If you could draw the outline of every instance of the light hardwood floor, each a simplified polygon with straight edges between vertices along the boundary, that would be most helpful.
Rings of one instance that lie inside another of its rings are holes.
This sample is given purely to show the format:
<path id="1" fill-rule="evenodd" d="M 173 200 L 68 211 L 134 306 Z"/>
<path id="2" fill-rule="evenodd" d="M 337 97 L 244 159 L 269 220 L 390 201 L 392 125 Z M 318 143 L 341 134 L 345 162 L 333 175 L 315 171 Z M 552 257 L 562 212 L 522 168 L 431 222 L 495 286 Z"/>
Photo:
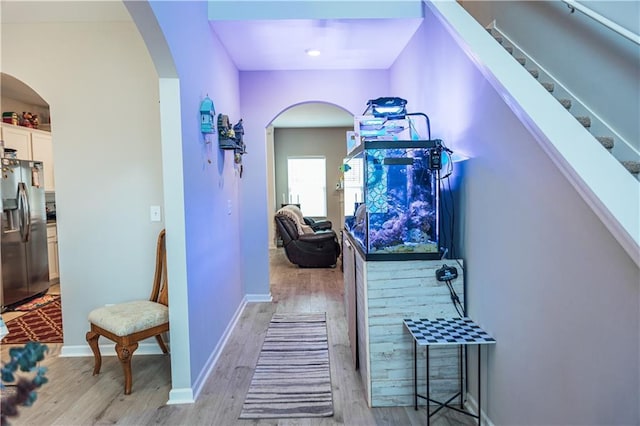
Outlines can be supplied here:
<path id="1" fill-rule="evenodd" d="M 11 420 L 12 425 L 98 425 L 111 424 L 134 425 L 310 425 L 426 425 L 425 409 L 416 411 L 411 407 L 377 408 L 371 409 L 367 407 L 360 378 L 351 361 L 343 303 L 343 285 L 341 269 L 301 269 L 287 262 L 282 249 L 271 251 L 271 290 L 274 303 L 254 303 L 247 306 L 196 402 L 188 405 L 166 405 L 170 388 L 170 357 L 160 355 L 134 356 L 132 362 L 134 375 L 132 395 L 123 395 L 123 373 L 116 357 L 104 357 L 100 376 L 92 377 L 93 358 L 61 358 L 57 356 L 61 345 L 49 345 L 51 351 L 44 363 L 48 366 L 50 382 L 42 387 L 33 408 L 22 408 L 20 416 Z M 270 318 L 274 312 L 323 312 L 327 312 L 327 318 L 334 407 L 334 417 L 315 419 L 245 420 L 238 419 Z M 474 419 L 446 410 L 442 410 L 430 420 L 437 426 L 475 424 Z M 2 359 L 6 359 L 8 348 L 2 347 Z"/>

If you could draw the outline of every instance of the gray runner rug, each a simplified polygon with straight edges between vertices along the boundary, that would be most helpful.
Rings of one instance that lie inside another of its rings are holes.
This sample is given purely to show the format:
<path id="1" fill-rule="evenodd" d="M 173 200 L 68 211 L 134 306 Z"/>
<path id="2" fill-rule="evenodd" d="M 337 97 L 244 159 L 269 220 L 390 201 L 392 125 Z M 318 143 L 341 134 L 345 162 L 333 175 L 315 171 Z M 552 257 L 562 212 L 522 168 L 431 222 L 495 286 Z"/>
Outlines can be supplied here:
<path id="1" fill-rule="evenodd" d="M 314 417 L 327 417 L 333 415 L 333 408 L 326 323 L 326 313 L 299 314 L 297 313 L 273 314 L 240 416 L 241 419 Z"/>

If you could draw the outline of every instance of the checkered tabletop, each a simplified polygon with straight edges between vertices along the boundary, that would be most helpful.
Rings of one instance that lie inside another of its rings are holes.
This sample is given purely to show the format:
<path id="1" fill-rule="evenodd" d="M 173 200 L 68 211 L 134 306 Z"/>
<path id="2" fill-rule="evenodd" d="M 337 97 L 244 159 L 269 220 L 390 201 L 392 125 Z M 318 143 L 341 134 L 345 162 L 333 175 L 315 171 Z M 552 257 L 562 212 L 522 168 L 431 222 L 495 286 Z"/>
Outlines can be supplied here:
<path id="1" fill-rule="evenodd" d="M 495 344 L 497 341 L 483 330 L 469 318 L 465 317 L 463 318 L 438 318 L 430 320 L 428 319 L 404 319 L 404 323 L 410 333 L 418 345 L 422 346 L 439 345 L 474 344 Z"/>

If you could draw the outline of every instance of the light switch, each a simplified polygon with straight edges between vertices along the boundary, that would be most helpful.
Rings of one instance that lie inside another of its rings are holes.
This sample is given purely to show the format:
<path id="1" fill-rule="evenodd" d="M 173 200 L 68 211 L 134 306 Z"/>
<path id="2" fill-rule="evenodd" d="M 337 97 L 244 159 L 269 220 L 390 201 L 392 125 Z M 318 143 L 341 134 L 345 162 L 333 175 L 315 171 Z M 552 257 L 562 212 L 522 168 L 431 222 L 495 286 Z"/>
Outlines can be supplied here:
<path id="1" fill-rule="evenodd" d="M 157 222 L 161 221 L 161 207 L 159 206 L 150 206 L 150 220 L 153 222 Z"/>
<path id="2" fill-rule="evenodd" d="M 231 215 L 232 211 L 232 203 L 230 199 L 228 199 L 227 208 L 227 214 L 230 215 Z"/>

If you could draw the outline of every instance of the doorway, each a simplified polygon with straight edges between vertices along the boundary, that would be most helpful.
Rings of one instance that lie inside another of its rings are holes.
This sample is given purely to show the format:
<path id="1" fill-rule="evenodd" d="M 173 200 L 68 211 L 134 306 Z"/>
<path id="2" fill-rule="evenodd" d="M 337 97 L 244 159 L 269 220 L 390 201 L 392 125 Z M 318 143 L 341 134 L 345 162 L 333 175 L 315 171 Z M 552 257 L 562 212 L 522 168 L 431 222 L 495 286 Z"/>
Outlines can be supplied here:
<path id="1" fill-rule="evenodd" d="M 283 248 L 278 248 L 278 238 L 273 220 L 274 213 L 285 204 L 294 203 L 299 200 L 303 201 L 289 183 L 289 159 L 324 159 L 324 182 L 317 183 L 324 188 L 324 194 L 318 194 L 323 198 L 313 205 L 304 202 L 299 203 L 303 214 L 319 219 L 326 219 L 332 221 L 332 229 L 339 235 L 343 221 L 342 211 L 343 195 L 340 185 L 340 173 L 339 168 L 346 154 L 346 132 L 353 129 L 353 115 L 340 107 L 322 102 L 309 102 L 291 106 L 279 114 L 267 128 L 267 172 L 271 179 L 267 182 L 268 206 L 270 214 L 269 233 L 269 241 L 270 257 Z M 317 205 L 324 205 L 325 213 L 319 216 L 315 212 Z M 323 180 L 319 173 L 318 179 Z"/>
<path id="2" fill-rule="evenodd" d="M 53 143 L 49 105 L 36 91 L 20 80 L 6 73 L 0 73 L 0 102 L 3 107 L 3 120 L 0 137 L 3 141 L 5 150 L 3 157 L 8 159 L 25 160 L 31 169 L 30 176 L 21 176 L 25 182 L 31 179 L 30 214 L 29 228 L 32 236 L 29 241 L 25 278 L 25 286 L 18 286 L 17 279 L 4 280 L 2 319 L 11 334 L 4 343 L 25 343 L 42 338 L 45 343 L 62 342 L 62 315 L 60 301 L 61 296 L 58 264 L 57 225 L 53 153 Z M 11 194 L 2 194 L 5 201 L 3 214 L 9 214 Z M 34 277 L 38 278 L 40 285 L 34 286 Z M 9 234 L 3 228 L 2 237 Z"/>

